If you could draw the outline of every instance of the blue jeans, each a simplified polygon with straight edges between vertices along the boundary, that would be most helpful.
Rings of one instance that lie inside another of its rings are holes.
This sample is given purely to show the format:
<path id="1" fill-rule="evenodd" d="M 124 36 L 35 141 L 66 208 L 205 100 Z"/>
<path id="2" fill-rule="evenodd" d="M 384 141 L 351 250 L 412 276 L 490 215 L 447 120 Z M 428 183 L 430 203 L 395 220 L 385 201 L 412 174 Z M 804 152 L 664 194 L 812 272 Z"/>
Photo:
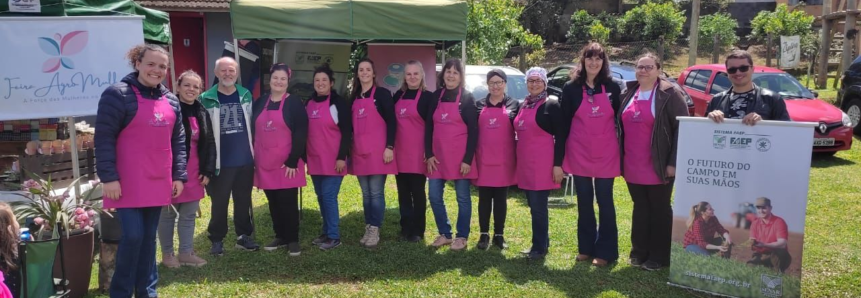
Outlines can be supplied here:
<path id="1" fill-rule="evenodd" d="M 524 190 L 530 209 L 532 224 L 532 244 L 531 251 L 542 253 L 546 253 L 549 246 L 549 223 L 548 208 L 549 190 L 534 191 L 528 190 Z"/>
<path id="2" fill-rule="evenodd" d="M 371 175 L 367 176 L 357 176 L 360 187 L 362 191 L 365 223 L 377 227 L 381 227 L 383 220 L 385 209 L 385 200 L 384 191 L 387 175 Z"/>
<path id="3" fill-rule="evenodd" d="M 343 180 L 343 176 L 333 176 L 313 175 L 311 176 L 320 209 L 321 215 L 323 220 L 322 229 L 322 234 L 331 239 L 340 239 L 339 226 L 339 215 L 338 196 L 341 184 Z"/>
<path id="4" fill-rule="evenodd" d="M 430 179 L 429 182 L 428 196 L 435 220 L 439 233 L 447 238 L 452 238 L 451 225 L 447 215 L 446 209 L 443 198 L 444 187 L 446 180 L 440 179 Z M 458 210 L 458 216 L 456 225 L 457 231 L 456 237 L 464 238 L 468 238 L 470 231 L 471 209 L 470 180 L 466 179 L 454 180 Z"/>
<path id="5" fill-rule="evenodd" d="M 708 250 L 698 245 L 694 244 L 690 244 L 685 247 L 686 251 L 694 254 L 706 256 L 709 256 L 710 254 Z"/>
<path id="6" fill-rule="evenodd" d="M 158 276 L 156 264 L 156 237 L 160 214 L 163 207 L 146 207 L 144 208 L 119 208 L 117 211 L 123 231 L 116 256 L 115 270 L 110 287 L 110 297 L 114 298 L 139 297 L 157 297 L 156 287 Z"/>
<path id="7" fill-rule="evenodd" d="M 618 248 L 618 232 L 613 197 L 614 178 L 597 178 L 577 176 L 573 176 L 578 203 L 578 243 L 579 253 L 603 259 L 609 262 L 617 261 L 619 255 Z M 596 222 L 593 201 L 597 200 L 599 212 L 598 222 Z"/>

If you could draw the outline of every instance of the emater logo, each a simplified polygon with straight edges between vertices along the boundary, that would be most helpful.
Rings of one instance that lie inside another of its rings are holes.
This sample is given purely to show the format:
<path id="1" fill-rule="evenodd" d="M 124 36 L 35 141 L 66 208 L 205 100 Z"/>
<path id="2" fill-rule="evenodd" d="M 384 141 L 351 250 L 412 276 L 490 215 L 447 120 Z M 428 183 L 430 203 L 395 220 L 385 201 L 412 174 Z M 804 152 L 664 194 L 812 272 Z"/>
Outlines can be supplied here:
<path id="1" fill-rule="evenodd" d="M 42 70 L 43 73 L 50 73 L 59 70 L 61 66 L 67 69 L 75 69 L 74 61 L 68 57 L 80 53 L 86 47 L 88 40 L 88 31 L 71 31 L 64 36 L 57 32 L 53 37 L 38 37 L 39 45 L 43 52 L 51 56 L 53 56 L 43 63 Z"/>

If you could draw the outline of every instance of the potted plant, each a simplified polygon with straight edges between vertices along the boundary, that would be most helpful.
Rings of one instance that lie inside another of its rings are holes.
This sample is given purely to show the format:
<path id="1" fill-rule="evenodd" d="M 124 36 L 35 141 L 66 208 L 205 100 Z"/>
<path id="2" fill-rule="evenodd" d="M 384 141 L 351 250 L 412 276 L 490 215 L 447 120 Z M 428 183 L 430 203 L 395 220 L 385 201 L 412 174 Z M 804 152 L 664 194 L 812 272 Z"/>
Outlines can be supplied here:
<path id="1" fill-rule="evenodd" d="M 78 197 L 71 198 L 70 191 L 81 182 L 80 178 L 74 180 L 66 190 L 59 194 L 49 176 L 47 180 L 32 174 L 33 179 L 25 181 L 22 185 L 22 189 L 26 194 L 19 194 L 27 200 L 11 203 L 19 222 L 25 222 L 30 218 L 38 230 L 33 234 L 36 239 L 43 239 L 52 237 L 53 229 L 59 229 L 60 240 L 63 247 L 63 256 L 56 258 L 54 267 L 55 277 L 59 277 L 61 259 L 66 271 L 66 276 L 69 282 L 70 296 L 75 297 L 80 297 L 87 293 L 90 281 L 93 257 L 95 215 L 101 213 L 101 196 L 95 197 L 95 191 L 101 187 L 99 181 L 90 181 L 91 188 Z"/>

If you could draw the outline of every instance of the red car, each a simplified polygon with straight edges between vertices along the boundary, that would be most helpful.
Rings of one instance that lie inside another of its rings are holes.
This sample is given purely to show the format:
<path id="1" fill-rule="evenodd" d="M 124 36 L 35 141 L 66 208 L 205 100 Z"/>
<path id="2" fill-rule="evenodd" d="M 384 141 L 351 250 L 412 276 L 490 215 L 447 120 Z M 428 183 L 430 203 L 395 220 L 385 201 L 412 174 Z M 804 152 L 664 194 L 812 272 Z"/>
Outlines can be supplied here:
<path id="1" fill-rule="evenodd" d="M 752 81 L 758 86 L 771 90 L 780 94 L 786 102 L 786 107 L 792 121 L 801 122 L 812 122 L 819 123 L 814 132 L 813 151 L 833 154 L 838 151 L 851 149 L 852 139 L 852 124 L 850 118 L 838 108 L 817 98 L 818 94 L 810 91 L 797 81 L 794 77 L 779 69 L 760 66 L 755 66 Z M 692 97 L 694 104 L 694 116 L 705 116 L 706 109 L 713 96 L 730 88 L 731 84 L 724 64 L 710 64 L 708 65 L 696 65 L 688 68 L 681 73 L 678 81 L 685 91 Z"/>

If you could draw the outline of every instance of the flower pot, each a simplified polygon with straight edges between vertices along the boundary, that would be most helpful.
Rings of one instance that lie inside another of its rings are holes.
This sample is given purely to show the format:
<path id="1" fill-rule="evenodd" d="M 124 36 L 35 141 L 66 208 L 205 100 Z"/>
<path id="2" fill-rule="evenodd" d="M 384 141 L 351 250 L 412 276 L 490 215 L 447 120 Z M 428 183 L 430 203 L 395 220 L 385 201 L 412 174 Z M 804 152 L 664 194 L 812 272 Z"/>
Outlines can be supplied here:
<path id="1" fill-rule="evenodd" d="M 64 233 L 61 233 L 61 241 L 63 257 L 61 259 L 59 248 L 58 250 L 54 265 L 54 278 L 62 278 L 61 263 L 65 266 L 65 276 L 69 283 L 70 294 L 69 297 L 82 297 L 86 295 L 89 287 L 92 270 L 94 242 L 94 232 L 91 230 L 72 230 L 68 239 Z"/>
<path id="2" fill-rule="evenodd" d="M 99 215 L 99 226 L 100 238 L 102 242 L 109 243 L 119 243 L 122 235 L 122 229 L 120 220 L 117 213 L 115 212 L 102 211 Z"/>

